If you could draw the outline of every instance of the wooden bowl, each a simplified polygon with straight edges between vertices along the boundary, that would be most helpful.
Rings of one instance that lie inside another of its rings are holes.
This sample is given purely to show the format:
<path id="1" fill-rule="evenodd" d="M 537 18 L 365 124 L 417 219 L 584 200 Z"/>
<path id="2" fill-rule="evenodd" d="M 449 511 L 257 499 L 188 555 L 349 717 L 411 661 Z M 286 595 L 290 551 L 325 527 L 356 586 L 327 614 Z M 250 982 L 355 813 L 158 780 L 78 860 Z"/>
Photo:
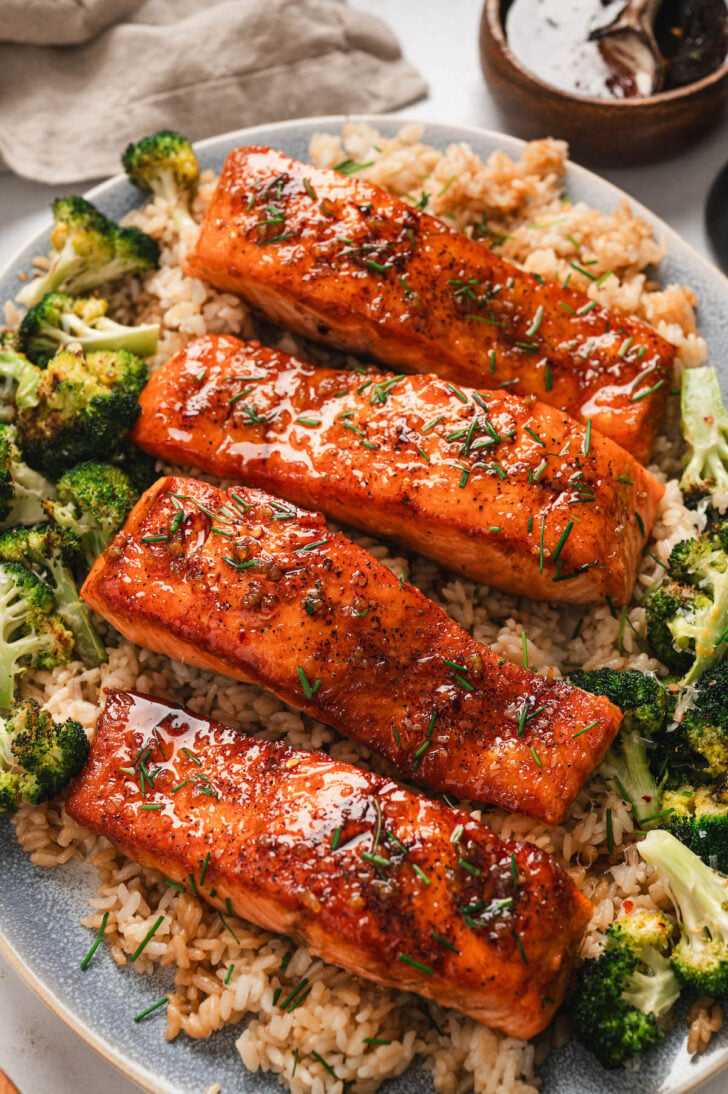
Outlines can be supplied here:
<path id="1" fill-rule="evenodd" d="M 580 96 L 560 90 L 546 83 L 526 69 L 509 49 L 504 28 L 506 13 L 512 0 L 484 0 L 479 35 L 481 66 L 486 82 L 514 134 L 528 139 L 550 135 L 568 140 L 574 158 L 599 166 L 623 166 L 665 159 L 683 148 L 717 121 L 728 97 L 728 58 L 718 70 L 690 85 L 642 98 L 608 99 Z"/>

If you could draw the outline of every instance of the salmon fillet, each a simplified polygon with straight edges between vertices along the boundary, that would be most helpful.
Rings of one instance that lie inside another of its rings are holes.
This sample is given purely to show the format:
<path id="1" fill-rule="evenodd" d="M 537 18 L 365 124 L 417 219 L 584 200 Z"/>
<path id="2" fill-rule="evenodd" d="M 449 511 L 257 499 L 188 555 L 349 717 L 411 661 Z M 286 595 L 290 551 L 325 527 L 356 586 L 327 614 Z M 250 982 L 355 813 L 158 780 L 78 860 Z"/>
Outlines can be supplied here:
<path id="1" fill-rule="evenodd" d="M 374 557 L 339 534 L 329 533 L 321 515 L 297 509 L 254 489 L 223 490 L 192 479 L 169 477 L 160 480 L 138 501 L 125 526 L 95 564 L 82 589 L 84 599 L 131 641 L 180 660 L 268 688 L 285 701 L 390 759 L 408 779 L 470 799 L 491 802 L 553 824 L 561 820 L 589 773 L 603 758 L 622 718 L 617 708 L 562 681 L 547 680 L 502 659 L 477 642 L 415 588 L 405 585 Z"/>
<path id="2" fill-rule="evenodd" d="M 667 397 L 675 349 L 646 324 L 606 310 L 581 292 L 540 280 L 492 253 L 487 246 L 451 229 L 432 216 L 412 208 L 372 183 L 298 162 L 266 147 L 243 147 L 229 153 L 196 244 L 186 260 L 186 272 L 239 295 L 273 321 L 333 346 L 372 356 L 398 370 L 429 373 L 476 388 L 507 387 L 510 393 L 532 394 L 612 438 L 644 462 L 649 457 Z"/>
<path id="3" fill-rule="evenodd" d="M 107 837 L 132 859 L 201 895 L 216 908 L 305 942 L 322 959 L 388 986 L 417 992 L 516 1037 L 531 1037 L 545 1028 L 562 999 L 577 947 L 593 909 L 553 856 L 527 843 L 501 839 L 466 813 L 424 798 L 383 777 L 368 773 L 319 753 L 295 751 L 281 743 L 261 741 L 158 700 L 132 693 L 111 692 L 98 724 L 90 756 L 67 801 L 67 811 L 80 824 Z"/>
<path id="4" fill-rule="evenodd" d="M 376 535 L 388 536 L 470 578 L 515 594 L 580 603 L 629 600 L 645 540 L 649 536 L 664 487 L 622 448 L 548 405 L 501 392 L 474 392 L 431 376 L 392 376 L 317 368 L 278 351 L 223 335 L 208 335 L 190 343 L 154 374 L 140 398 L 141 412 L 131 437 L 147 453 L 182 466 L 195 466 L 223 478 L 239 479 Z"/>

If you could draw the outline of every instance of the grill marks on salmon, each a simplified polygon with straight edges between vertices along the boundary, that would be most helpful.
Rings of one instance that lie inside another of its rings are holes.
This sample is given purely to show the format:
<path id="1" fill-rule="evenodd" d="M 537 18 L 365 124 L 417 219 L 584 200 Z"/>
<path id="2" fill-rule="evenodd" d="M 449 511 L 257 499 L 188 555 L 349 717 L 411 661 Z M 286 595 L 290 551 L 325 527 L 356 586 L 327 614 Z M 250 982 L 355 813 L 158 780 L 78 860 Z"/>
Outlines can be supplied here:
<path id="1" fill-rule="evenodd" d="M 194 466 L 223 478 L 239 479 L 376 535 L 389 536 L 471 578 L 515 594 L 581 603 L 629 600 L 638 563 L 664 488 L 622 448 L 548 405 L 501 392 L 477 392 L 431 376 L 393 376 L 372 371 L 366 374 L 314 367 L 278 351 L 228 336 L 207 335 L 190 343 L 154 374 L 139 400 L 142 409 L 131 438 L 150 454 L 182 466 Z"/>
<path id="2" fill-rule="evenodd" d="M 492 253 L 486 246 L 409 206 L 372 183 L 294 161 L 269 147 L 246 147 L 229 154 L 194 250 L 186 257 L 186 271 L 224 290 L 237 293 L 270 319 L 321 342 L 374 357 L 399 371 L 431 373 L 476 388 L 506 387 L 511 394 L 534 395 L 612 438 L 644 462 L 649 457 L 666 401 L 675 349 L 646 324 L 609 311 L 578 291 L 542 281 Z"/>
<path id="3" fill-rule="evenodd" d="M 513 665 L 476 641 L 416 589 L 402 582 L 365 550 L 327 529 L 322 517 L 248 488 L 225 490 L 191 479 L 168 477 L 160 480 L 138 501 L 125 526 L 95 564 L 82 589 L 85 600 L 133 642 L 180 660 L 268 688 L 283 700 L 388 758 L 409 780 L 474 800 L 487 801 L 553 824 L 561 820 L 589 773 L 603 758 L 622 718 L 617 708 L 562 681 L 550 680 Z"/>
<path id="4" fill-rule="evenodd" d="M 591 914 L 591 905 L 552 856 L 527 843 L 501 839 L 465 813 L 423 798 L 393 782 L 318 753 L 298 752 L 280 743 L 261 741 L 177 707 L 141 695 L 111 691 L 98 724 L 88 763 L 73 787 L 66 808 L 74 820 L 112 840 L 129 857 L 203 897 L 216 908 L 303 941 L 322 959 L 382 984 L 417 992 L 516 1037 L 530 1037 L 545 1028 L 562 999 L 578 943 Z"/>

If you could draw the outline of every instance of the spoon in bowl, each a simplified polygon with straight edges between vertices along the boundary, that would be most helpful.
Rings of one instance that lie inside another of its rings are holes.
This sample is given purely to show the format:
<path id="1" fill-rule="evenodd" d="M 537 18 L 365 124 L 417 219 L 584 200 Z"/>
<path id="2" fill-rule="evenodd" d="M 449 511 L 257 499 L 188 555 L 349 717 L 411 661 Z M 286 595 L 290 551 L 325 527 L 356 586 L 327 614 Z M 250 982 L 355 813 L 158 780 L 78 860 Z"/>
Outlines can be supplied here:
<path id="1" fill-rule="evenodd" d="M 612 68 L 619 83 L 633 94 L 644 96 L 650 95 L 660 90 L 663 82 L 663 69 L 662 58 L 653 29 L 655 20 L 662 0 L 629 0 L 617 17 L 604 27 L 598 28 L 590 34 L 590 40 L 597 41 L 607 64 Z"/>

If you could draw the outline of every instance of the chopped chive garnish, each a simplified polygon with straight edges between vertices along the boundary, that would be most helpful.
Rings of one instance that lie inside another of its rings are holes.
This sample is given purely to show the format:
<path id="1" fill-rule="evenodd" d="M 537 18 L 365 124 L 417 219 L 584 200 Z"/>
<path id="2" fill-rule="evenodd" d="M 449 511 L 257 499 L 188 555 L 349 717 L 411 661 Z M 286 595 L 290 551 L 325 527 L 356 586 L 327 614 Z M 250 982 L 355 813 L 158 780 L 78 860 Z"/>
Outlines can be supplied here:
<path id="1" fill-rule="evenodd" d="M 305 551 L 309 551 L 322 546 L 326 545 L 329 541 L 327 539 L 323 539 L 305 545 L 301 547 L 296 549 L 296 553 L 300 553 Z"/>
<path id="2" fill-rule="evenodd" d="M 468 400 L 464 393 L 455 386 L 453 384 L 447 383 L 446 386 L 448 390 L 458 398 L 462 402 L 466 404 Z"/>
<path id="3" fill-rule="evenodd" d="M 474 685 L 466 678 L 456 673 L 456 680 L 459 685 L 463 687 L 466 691 L 473 692 L 475 689 Z"/>
<path id="4" fill-rule="evenodd" d="M 570 263 L 571 268 L 582 274 L 592 281 L 596 281 L 596 276 L 579 264 L 574 262 Z M 592 302 L 593 303 L 596 307 L 596 302 Z"/>
<path id="5" fill-rule="evenodd" d="M 422 433 L 425 434 L 432 430 L 438 424 L 443 420 L 444 415 L 440 415 L 428 422 L 421 430 Z"/>
<path id="6" fill-rule="evenodd" d="M 297 672 L 306 698 L 310 699 L 316 694 L 320 687 L 322 682 L 322 678 L 319 678 L 311 685 L 302 666 L 298 666 Z"/>
<path id="7" fill-rule="evenodd" d="M 278 987 L 274 992 L 272 1002 L 273 1006 L 276 1006 L 280 997 L 282 993 L 282 988 Z"/>
<path id="8" fill-rule="evenodd" d="M 525 630 L 521 630 L 521 638 L 523 658 L 523 666 L 526 670 L 528 667 L 528 655 L 527 638 Z"/>
<path id="9" fill-rule="evenodd" d="M 544 566 L 544 537 L 546 516 L 543 515 L 541 525 L 540 543 L 539 560 L 539 572 L 543 574 Z"/>
<path id="10" fill-rule="evenodd" d="M 596 282 L 596 287 L 600 287 L 607 281 L 609 277 L 613 275 L 613 270 L 607 271 L 598 278 Z"/>
<path id="11" fill-rule="evenodd" d="M 642 518 L 639 512 L 635 511 L 634 515 L 642 536 L 646 537 L 646 529 Z"/>
<path id="12" fill-rule="evenodd" d="M 518 871 L 516 859 L 515 852 L 512 851 L 510 856 L 511 868 L 511 875 L 513 884 L 516 889 L 518 886 Z"/>
<path id="13" fill-rule="evenodd" d="M 572 315 L 575 315 L 575 310 L 568 305 L 564 301 L 559 301 L 558 306 Z"/>
<path id="14" fill-rule="evenodd" d="M 202 766 L 201 762 L 190 750 L 183 746 L 182 751 L 198 766 Z"/>
<path id="15" fill-rule="evenodd" d="M 175 534 L 178 530 L 184 519 L 184 512 L 180 510 L 176 513 L 170 526 L 170 533 L 171 535 Z"/>
<path id="16" fill-rule="evenodd" d="M 612 812 L 611 808 L 606 808 L 606 829 L 607 847 L 609 855 L 613 852 L 614 848 L 613 825 Z"/>
<path id="17" fill-rule="evenodd" d="M 221 921 L 224 927 L 231 935 L 239 946 L 240 942 L 235 933 L 225 919 L 222 914 L 223 913 L 218 913 Z"/>
<path id="18" fill-rule="evenodd" d="M 283 955 L 283 958 L 281 959 L 280 968 L 281 971 L 285 971 L 287 968 L 293 955 L 293 951 L 289 950 Z"/>
<path id="19" fill-rule="evenodd" d="M 633 336 L 628 336 L 622 343 L 618 352 L 618 356 L 621 358 L 624 358 L 628 352 L 634 340 Z"/>
<path id="20" fill-rule="evenodd" d="M 586 429 L 583 442 L 583 452 L 585 456 L 589 454 L 591 439 L 591 435 L 592 421 L 593 420 L 589 419 L 586 424 Z"/>
<path id="21" fill-rule="evenodd" d="M 413 864 L 413 869 L 420 879 L 423 880 L 425 884 L 429 886 L 431 883 L 430 879 L 423 869 L 416 864 Z"/>
<path id="22" fill-rule="evenodd" d="M 338 848 L 342 831 L 341 827 L 337 827 L 334 831 L 332 836 L 331 843 L 331 850 L 334 851 Z"/>
<path id="23" fill-rule="evenodd" d="M 535 763 L 536 763 L 539 768 L 543 767 L 542 766 L 542 762 L 535 751 L 533 747 L 534 746 L 530 746 L 530 751 Z"/>
<path id="24" fill-rule="evenodd" d="M 317 196 L 315 191 L 310 182 L 307 178 L 304 178 L 303 183 L 304 187 L 309 195 L 313 201 L 317 201 Z"/>
<path id="25" fill-rule="evenodd" d="M 228 969 L 226 976 L 224 980 L 224 985 L 228 986 L 231 980 L 234 971 L 235 965 L 231 964 Z"/>
<path id="26" fill-rule="evenodd" d="M 524 963 L 528 965 L 528 961 L 523 944 L 519 936 L 515 930 L 513 930 L 512 933 L 517 946 L 519 950 Z"/>
<path id="27" fill-rule="evenodd" d="M 465 674 L 468 671 L 466 667 L 460 664 L 453 661 L 447 659 L 443 659 L 445 664 Z"/>
<path id="28" fill-rule="evenodd" d="M 414 292 L 408 284 L 404 276 L 398 275 L 398 280 L 404 288 L 407 296 L 410 297 L 414 296 L 416 294 Z"/>
<path id="29" fill-rule="evenodd" d="M 545 368 L 545 391 L 550 392 L 553 387 L 553 373 L 550 365 L 547 364 Z"/>
<path id="30" fill-rule="evenodd" d="M 664 378 L 660 380 L 653 386 L 637 393 L 630 398 L 629 402 L 632 403 L 639 401 L 651 395 L 664 385 L 665 381 Z"/>
<path id="31" fill-rule="evenodd" d="M 299 1051 L 298 1046 L 294 1053 L 294 1060 L 291 1075 L 292 1079 L 294 1077 L 297 1068 Z"/>
<path id="32" fill-rule="evenodd" d="M 159 534 L 145 537 L 144 536 L 141 540 L 142 543 L 147 544 L 161 542 L 166 541 L 170 538 L 168 534 Z"/>
<path id="33" fill-rule="evenodd" d="M 361 857 L 367 861 L 379 866 L 386 867 L 391 866 L 391 860 L 381 855 L 367 851 L 361 851 Z"/>
<path id="34" fill-rule="evenodd" d="M 395 738 L 398 748 L 402 749 L 402 745 L 399 733 L 396 724 L 393 727 L 393 734 Z"/>
<path id="35" fill-rule="evenodd" d="M 449 950 L 457 955 L 460 955 L 460 951 L 450 942 L 442 936 L 433 930 L 431 930 L 430 935 L 434 940 L 438 942 Z"/>
<path id="36" fill-rule="evenodd" d="M 375 1046 L 387 1046 L 392 1044 L 391 1040 L 382 1039 L 378 1038 L 363 1038 L 363 1043 L 368 1045 Z"/>
<path id="37" fill-rule="evenodd" d="M 617 482 L 624 483 L 630 485 L 634 485 L 634 482 L 626 476 L 618 476 L 616 480 Z"/>
<path id="38" fill-rule="evenodd" d="M 494 375 L 496 364 L 496 351 L 491 349 L 489 360 L 489 371 L 490 375 Z"/>
<path id="39" fill-rule="evenodd" d="M 552 557 L 552 562 L 557 563 L 570 534 L 574 526 L 574 521 L 570 520 L 567 524 L 558 542 Z"/>
<path id="40" fill-rule="evenodd" d="M 299 996 L 309 982 L 308 978 L 303 978 L 296 987 L 286 998 L 281 1005 L 281 1010 L 285 1011 L 288 1006 Z"/>
<path id="41" fill-rule="evenodd" d="M 186 892 L 185 888 L 180 884 L 170 879 L 165 877 L 164 880 L 165 884 L 179 892 Z"/>
<path id="42" fill-rule="evenodd" d="M 380 446 L 378 444 L 372 443 L 366 440 L 362 440 L 359 445 L 370 450 L 378 450 Z"/>
<path id="43" fill-rule="evenodd" d="M 536 432 L 531 429 L 529 426 L 524 427 L 524 431 L 528 433 L 538 444 L 545 447 L 545 443 Z"/>
<path id="44" fill-rule="evenodd" d="M 455 846 L 460 840 L 464 832 L 464 827 L 462 824 L 458 824 L 454 830 L 451 836 L 451 841 Z"/>
<path id="45" fill-rule="evenodd" d="M 301 417 L 295 419 L 297 423 L 305 426 L 314 428 L 321 426 L 321 420 Z"/>
<path id="46" fill-rule="evenodd" d="M 131 963 L 135 962 L 151 939 L 164 921 L 164 915 L 160 915 L 149 930 L 144 938 L 132 955 L 130 959 Z"/>
<path id="47" fill-rule="evenodd" d="M 225 901 L 226 913 L 231 916 L 232 914 L 232 908 L 231 901 L 228 896 Z"/>
<path id="48" fill-rule="evenodd" d="M 204 884 L 205 877 L 209 864 L 211 853 L 212 852 L 208 850 L 206 857 L 204 861 L 200 877 L 200 885 Z"/>
<path id="49" fill-rule="evenodd" d="M 578 309 L 576 315 L 582 316 L 587 314 L 599 306 L 597 301 L 593 300 L 585 305 Z M 587 271 L 581 271 L 585 273 Z"/>
<path id="50" fill-rule="evenodd" d="M 459 866 L 475 876 L 483 875 L 481 869 L 475 866 L 462 857 L 458 857 L 457 861 Z"/>
<path id="51" fill-rule="evenodd" d="M 419 746 L 414 755 L 417 760 L 421 758 L 421 757 L 425 752 L 430 747 L 432 742 L 428 739 L 426 740 Z"/>
<path id="52" fill-rule="evenodd" d="M 398 956 L 398 960 L 411 966 L 412 967 L 429 975 L 433 975 L 434 971 L 431 967 L 416 960 L 403 953 L 400 952 Z"/>
<path id="53" fill-rule="evenodd" d="M 533 320 L 526 332 L 526 337 L 531 338 L 536 335 L 540 327 L 544 312 L 544 306 L 540 305 L 537 310 Z"/>
<path id="54" fill-rule="evenodd" d="M 138 1022 L 142 1020 L 146 1017 L 166 1004 L 168 1004 L 168 999 L 165 995 L 165 997 L 149 1007 L 134 1017 L 133 1021 Z"/>
<path id="55" fill-rule="evenodd" d="M 336 1077 L 335 1071 L 331 1066 L 319 1053 L 312 1049 L 312 1055 L 326 1070 L 329 1073 L 334 1077 Z"/>
<path id="56" fill-rule="evenodd" d="M 580 730 L 572 734 L 572 740 L 580 736 L 590 730 L 594 728 L 599 724 L 599 720 L 595 720 Z"/>
<path id="57" fill-rule="evenodd" d="M 81 970 L 85 971 L 97 949 L 103 937 L 110 913 L 108 911 L 104 913 L 100 927 L 96 937 L 90 948 L 80 964 Z"/>
<path id="58" fill-rule="evenodd" d="M 142 804 L 140 808 L 147 811 L 158 811 L 164 809 L 164 804 L 162 803 L 150 804 Z"/>

